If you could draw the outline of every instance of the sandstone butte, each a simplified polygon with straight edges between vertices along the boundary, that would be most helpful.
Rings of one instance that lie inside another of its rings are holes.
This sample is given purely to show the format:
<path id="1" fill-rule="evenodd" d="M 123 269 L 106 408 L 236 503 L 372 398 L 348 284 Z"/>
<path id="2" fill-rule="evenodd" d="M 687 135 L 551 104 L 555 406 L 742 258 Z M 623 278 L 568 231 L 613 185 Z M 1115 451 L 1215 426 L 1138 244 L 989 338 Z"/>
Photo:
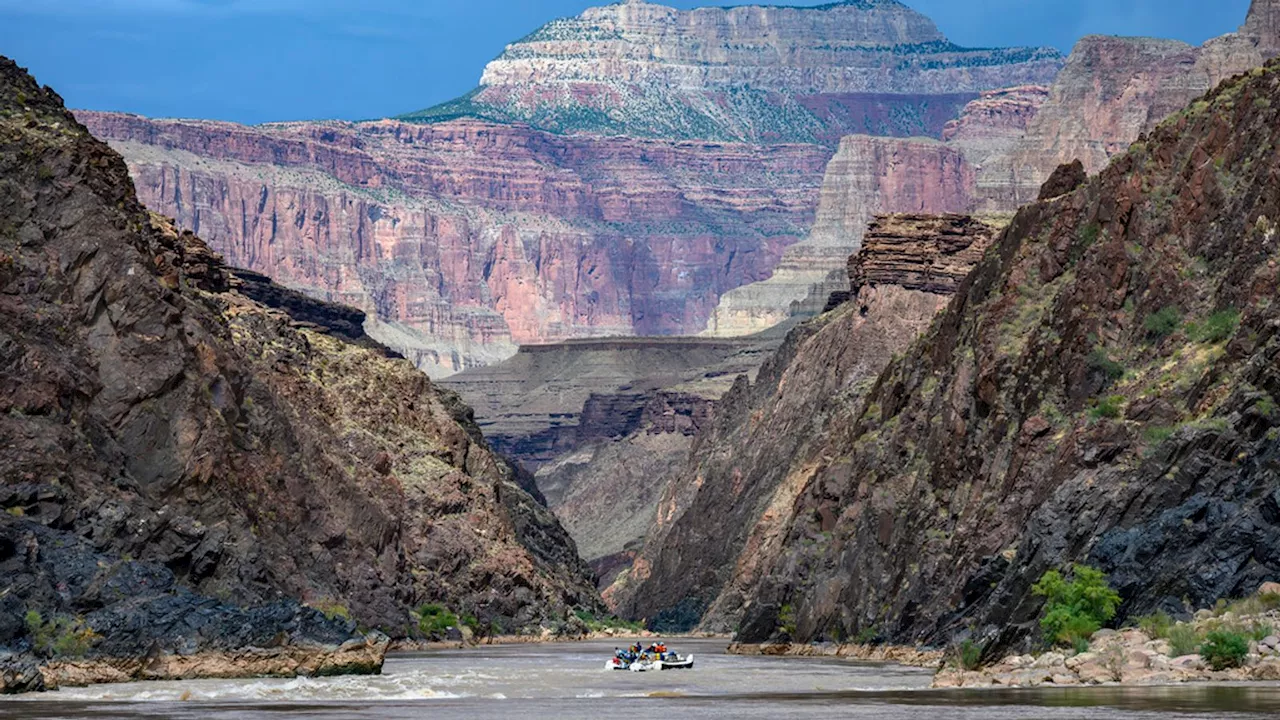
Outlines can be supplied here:
<path id="1" fill-rule="evenodd" d="M 681 11 L 638 1 L 612 5 L 552 23 L 512 46 L 486 68 L 476 91 L 453 103 L 400 118 L 366 123 L 292 123 L 253 127 L 83 112 L 79 119 L 126 156 L 143 202 L 203 237 L 233 265 L 260 271 L 297 290 L 366 310 L 372 335 L 438 377 L 511 356 L 518 345 L 614 335 L 692 335 L 730 323 L 751 332 L 787 313 L 792 298 L 767 294 L 765 309 L 736 300 L 717 312 L 724 293 L 775 275 L 786 249 L 807 236 L 813 224 L 825 167 L 844 134 L 938 137 L 966 103 L 997 87 L 1050 83 L 1063 62 L 1056 51 L 1043 49 L 968 50 L 949 43 L 928 19 L 891 0 L 858 0 L 811 8 L 757 7 Z M 847 180 L 869 212 L 968 209 L 973 172 L 939 143 L 869 137 L 844 148 L 845 164 L 859 174 Z M 850 250 L 828 251 L 820 238 L 816 248 L 789 255 L 780 278 L 816 252 L 840 266 Z M 927 178 L 918 188 L 902 178 L 908 171 Z"/>
<path id="2" fill-rule="evenodd" d="M 362 312 L 316 301 L 253 273 L 232 270 L 197 237 L 148 212 L 137 200 L 123 159 L 79 124 L 57 96 L 8 59 L 0 58 L 0 438 L 0 573 L 7 581 L 0 603 L 0 692 L 72 683 L 136 679 L 379 672 L 388 637 L 357 632 L 357 624 L 400 637 L 420 635 L 413 612 L 426 602 L 474 615 L 481 629 L 539 633 L 572 628 L 574 610 L 602 610 L 589 570 L 557 520 L 520 485 L 524 478 L 489 450 L 461 400 L 362 332 Z"/>
<path id="3" fill-rule="evenodd" d="M 826 346 L 819 339 L 841 311 L 810 324 L 811 340 L 779 354 L 773 382 L 727 396 L 715 413 L 712 432 L 728 427 L 727 442 L 699 437 L 683 490 L 664 536 L 648 541 L 615 600 L 623 611 L 669 628 L 736 629 L 740 643 L 788 645 L 871 639 L 875 644 L 942 647 L 962 637 L 977 643 L 991 660 L 1025 652 L 1038 642 L 1041 602 L 1029 588 L 1045 571 L 1079 561 L 1100 569 L 1122 596 L 1119 623 L 1159 610 L 1178 615 L 1225 598 L 1242 598 L 1280 575 L 1280 499 L 1277 489 L 1280 380 L 1280 232 L 1280 60 L 1235 76 L 1164 120 L 1092 177 L 1079 166 L 1064 168 L 1016 215 L 923 335 L 860 385 L 839 385 L 841 369 L 855 356 L 836 334 Z M 1171 660 L 1157 648 L 1146 649 L 1143 671 Z M 795 422 L 775 414 L 791 406 Z M 1002 671 L 1027 669 L 1020 659 Z"/>

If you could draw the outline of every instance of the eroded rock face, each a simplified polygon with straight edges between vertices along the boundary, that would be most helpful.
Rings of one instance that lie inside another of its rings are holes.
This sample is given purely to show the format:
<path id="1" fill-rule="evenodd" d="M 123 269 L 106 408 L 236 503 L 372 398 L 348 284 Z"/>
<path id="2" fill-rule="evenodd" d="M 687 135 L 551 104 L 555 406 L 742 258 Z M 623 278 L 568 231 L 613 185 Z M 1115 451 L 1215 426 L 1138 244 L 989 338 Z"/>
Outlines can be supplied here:
<path id="1" fill-rule="evenodd" d="M 970 211 L 975 201 L 975 171 L 960 152 L 939 142 L 862 136 L 844 137 L 835 156 L 827 166 L 813 230 L 805 240 L 788 248 L 769 279 L 726 292 L 707 324 L 707 336 L 732 337 L 760 332 L 796 316 L 812 316 L 820 313 L 832 292 L 848 288 L 846 266 L 850 255 L 857 252 L 869 221 L 877 214 L 921 212 L 958 213 Z"/>
<path id="2" fill-rule="evenodd" d="M 463 120 L 426 126 L 396 122 L 291 124 L 251 128 L 223 123 L 150 120 L 134 116 L 83 112 L 79 119 L 127 157 L 142 201 L 199 234 L 234 265 L 250 268 L 313 296 L 358 307 L 370 314 L 369 332 L 438 377 L 504 359 L 519 345 L 605 335 L 689 334 L 701 331 L 722 292 L 767 277 L 784 250 L 808 232 L 829 150 L 813 146 L 774 146 L 557 136 L 521 127 Z"/>
<path id="3" fill-rule="evenodd" d="M 486 67 L 479 88 L 464 98 L 405 117 L 422 121 L 463 115 L 524 122 L 553 131 L 771 142 L 816 142 L 833 145 L 845 134 L 935 136 L 978 91 L 1051 80 L 1062 62 L 1057 51 L 1049 48 L 965 49 L 948 42 L 929 19 L 894 0 L 850 0 L 812 8 L 757 6 L 681 10 L 635 0 L 587 10 L 579 16 L 555 21 L 516 43 Z"/>
<path id="4" fill-rule="evenodd" d="M 1029 587 L 1045 570 L 1081 561 L 1102 569 L 1124 598 L 1120 618 L 1246 595 L 1280 571 L 1280 507 L 1276 502 L 1280 377 L 1279 246 L 1274 218 L 1280 217 L 1280 64 L 1274 63 L 1228 82 L 1168 121 L 1076 191 L 1023 208 L 925 337 L 884 371 L 851 415 L 828 422 L 794 502 L 785 504 L 775 552 L 748 578 L 741 634 L 745 642 L 787 635 L 799 642 L 874 632 L 886 643 L 943 643 L 962 632 L 987 643 L 991 652 L 1024 647 L 1034 634 L 1041 603 Z M 794 368 L 797 372 L 838 363 L 843 354 L 833 351 Z M 826 392 L 807 401 L 820 407 Z"/>
<path id="5" fill-rule="evenodd" d="M 656 523 L 630 573 L 620 576 L 605 598 L 622 613 L 647 618 L 661 630 L 688 629 L 701 621 L 704 630 L 732 631 L 743 614 L 749 591 L 783 547 L 793 504 L 804 488 L 824 469 L 824 449 L 840 442 L 859 400 L 895 353 L 904 350 L 928 325 L 992 241 L 996 228 L 963 216 L 882 216 L 868 231 L 866 243 L 848 264 L 854 292 L 850 301 L 793 331 L 777 354 L 764 365 L 753 384 L 742 377 L 718 404 L 711 424 L 697 438 L 687 467 L 669 484 L 660 503 Z M 824 527 L 836 520 L 832 515 L 822 520 Z"/>
<path id="6" fill-rule="evenodd" d="M 1007 182 L 1010 192 L 994 195 L 995 205 L 1010 209 L 1035 199 L 1040 186 L 1058 165 L 1081 160 L 1087 172 L 1096 172 L 1169 115 L 1180 110 L 1225 79 L 1258 66 L 1280 53 L 1280 11 L 1273 0 L 1255 0 L 1241 31 L 1210 40 L 1198 48 L 1180 42 L 1147 38 L 1086 37 L 1076 45 L 1053 85 L 1051 93 L 1008 162 L 1000 161 L 999 176 L 991 182 Z"/>
<path id="7" fill-rule="evenodd" d="M 942 138 L 948 145 L 960 151 L 976 173 L 974 208 L 981 212 L 998 212 L 1017 207 L 1016 192 L 1012 187 L 1011 154 L 1020 143 L 1049 96 L 1049 88 L 1044 86 L 1022 86 L 986 92 L 965 107 L 960 116 L 944 128 Z"/>
<path id="8" fill-rule="evenodd" d="M 492 366 L 470 370 L 446 381 L 477 408 L 478 421 L 497 448 L 533 472 L 535 483 L 605 585 L 629 566 L 656 516 L 658 501 L 686 458 L 695 435 L 710 422 L 715 400 L 725 393 L 739 374 L 752 375 L 783 339 L 781 333 L 730 341 L 692 338 L 625 338 L 523 347 L 515 357 Z"/>
<path id="9" fill-rule="evenodd" d="M 0 438 L 0 501 L 4 576 L 29 578 L 6 597 L 20 601 L 4 615 L 81 618 L 102 635 L 102 653 L 130 637 L 150 617 L 117 602 L 138 596 L 134 586 L 169 587 L 169 622 L 185 622 L 181 597 L 215 615 L 289 598 L 296 613 L 299 602 L 346 609 L 356 621 L 402 636 L 411 629 L 410 609 L 434 601 L 502 623 L 507 630 L 560 622 L 574 606 L 597 606 L 589 572 L 554 517 L 520 488 L 512 469 L 488 450 L 465 405 L 413 367 L 359 334 L 358 313 L 293 296 L 258 276 L 235 277 L 198 237 L 176 229 L 138 204 L 124 161 L 65 112 L 60 99 L 8 60 L 0 60 Z M 206 646 L 202 637 L 180 649 L 239 650 L 238 645 Z M 273 625 L 230 623 L 257 634 Z M 123 612 L 113 624 L 93 614 Z M 29 634 L 21 624 L 10 640 Z"/>

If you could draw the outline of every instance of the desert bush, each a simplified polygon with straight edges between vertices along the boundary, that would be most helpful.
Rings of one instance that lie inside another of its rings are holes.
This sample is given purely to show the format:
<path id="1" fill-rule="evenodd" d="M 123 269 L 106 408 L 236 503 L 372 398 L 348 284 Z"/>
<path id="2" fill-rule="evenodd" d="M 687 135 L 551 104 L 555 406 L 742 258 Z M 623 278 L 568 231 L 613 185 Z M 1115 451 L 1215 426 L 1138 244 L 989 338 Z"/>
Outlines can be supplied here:
<path id="1" fill-rule="evenodd" d="M 1181 326 L 1182 318 L 1177 308 L 1173 306 L 1168 306 L 1148 316 L 1144 322 L 1144 327 L 1149 337 L 1159 340 L 1170 336 Z"/>
<path id="2" fill-rule="evenodd" d="M 1125 397 L 1118 395 L 1114 395 L 1099 400 L 1089 411 L 1090 417 L 1095 420 L 1104 419 L 1115 419 L 1121 416 Z"/>
<path id="3" fill-rule="evenodd" d="M 1208 633 L 1200 648 L 1200 654 L 1213 670 L 1218 671 L 1241 666 L 1249 650 L 1249 640 L 1244 634 L 1228 630 L 1217 630 Z"/>
<path id="4" fill-rule="evenodd" d="M 1155 639 L 1166 639 L 1174 626 L 1174 621 L 1170 615 L 1162 610 L 1157 612 L 1137 618 L 1137 626 L 1141 630 L 1149 637 Z"/>
<path id="5" fill-rule="evenodd" d="M 85 625 L 82 619 L 63 616 L 54 617 L 46 621 L 38 611 L 29 610 L 24 617 L 25 623 L 32 640 L 32 646 L 36 653 L 44 657 L 63 658 L 76 658 L 83 657 L 101 637 Z"/>
<path id="6" fill-rule="evenodd" d="M 1212 344 L 1223 342 L 1234 336 L 1240 321 L 1240 313 L 1234 309 L 1226 309 L 1213 314 L 1203 321 L 1190 323 L 1188 327 L 1188 333 L 1195 342 Z"/>
<path id="7" fill-rule="evenodd" d="M 425 604 L 417 609 L 416 613 L 418 617 L 418 627 L 421 632 L 429 636 L 439 636 L 443 634 L 450 628 L 459 627 L 459 620 L 457 616 L 442 605 L 436 604 Z"/>
<path id="8" fill-rule="evenodd" d="M 1178 623 L 1168 631 L 1167 638 L 1170 644 L 1172 655 L 1176 657 L 1195 654 L 1199 652 L 1202 639 L 1200 633 L 1192 625 L 1185 623 Z"/>
<path id="9" fill-rule="evenodd" d="M 1089 566 L 1077 564 L 1072 566 L 1069 582 L 1058 570 L 1048 570 L 1032 588 L 1033 593 L 1046 599 L 1040 623 L 1046 639 L 1051 644 L 1075 647 L 1081 641 L 1087 642 L 1093 634 L 1114 617 L 1121 598 L 1107 583 L 1102 572 Z"/>

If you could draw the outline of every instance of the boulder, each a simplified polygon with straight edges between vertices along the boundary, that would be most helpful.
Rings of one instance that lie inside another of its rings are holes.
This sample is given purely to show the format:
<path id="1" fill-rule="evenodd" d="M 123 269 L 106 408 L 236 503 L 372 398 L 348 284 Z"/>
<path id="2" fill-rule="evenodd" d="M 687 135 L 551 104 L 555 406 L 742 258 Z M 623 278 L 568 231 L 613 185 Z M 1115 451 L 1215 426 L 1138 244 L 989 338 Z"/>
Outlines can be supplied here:
<path id="1" fill-rule="evenodd" d="M 1066 659 L 1065 662 L 1066 667 L 1072 670 L 1076 670 L 1083 665 L 1096 662 L 1098 654 L 1090 652 L 1085 652 Z"/>
<path id="2" fill-rule="evenodd" d="M 1052 668 L 1065 665 L 1066 658 L 1063 654 L 1055 652 L 1050 652 L 1041 656 L 1034 661 L 1032 666 L 1035 668 Z"/>
<path id="3" fill-rule="evenodd" d="M 1280 681 L 1280 659 L 1274 658 L 1268 658 L 1261 661 L 1250 669 L 1250 679 L 1257 681 Z"/>
<path id="4" fill-rule="evenodd" d="M 1180 656 L 1171 660 L 1170 664 L 1175 668 L 1186 670 L 1202 670 L 1206 667 L 1203 658 L 1197 654 Z"/>
<path id="5" fill-rule="evenodd" d="M 1045 183 L 1041 187 L 1038 199 L 1042 201 L 1052 199 L 1070 193 L 1087 181 L 1088 175 L 1082 162 L 1078 159 L 1073 162 L 1060 165 L 1056 168 Z"/>
<path id="6" fill-rule="evenodd" d="M 47 686 L 41 673 L 36 658 L 29 654 L 21 654 L 4 651 L 0 651 L 0 695 L 21 693 L 54 689 Z"/>
<path id="7" fill-rule="evenodd" d="M 1256 594 L 1259 595 L 1280 595 L 1280 582 L 1275 582 L 1273 581 L 1264 583 L 1260 586 Z"/>

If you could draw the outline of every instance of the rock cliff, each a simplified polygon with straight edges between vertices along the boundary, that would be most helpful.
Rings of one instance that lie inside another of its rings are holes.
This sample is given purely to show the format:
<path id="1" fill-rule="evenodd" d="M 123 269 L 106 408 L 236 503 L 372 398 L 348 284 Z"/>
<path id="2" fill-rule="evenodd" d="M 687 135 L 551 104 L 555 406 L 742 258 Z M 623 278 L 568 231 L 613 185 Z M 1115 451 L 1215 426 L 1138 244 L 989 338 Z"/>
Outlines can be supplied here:
<path id="1" fill-rule="evenodd" d="M 463 120 L 426 126 L 396 122 L 291 124 L 252 128 L 222 123 L 150 120 L 134 116 L 82 112 L 79 119 L 127 158 L 142 201 L 202 236 L 232 264 L 256 270 L 314 296 L 359 307 L 371 316 L 370 333 L 438 377 L 510 357 L 518 345 L 606 335 L 698 333 L 724 291 L 768 276 L 786 247 L 804 236 L 811 222 L 828 151 L 814 146 L 777 146 L 556 136 L 522 127 Z"/>
<path id="2" fill-rule="evenodd" d="M 1226 83 L 1163 123 L 1081 187 L 1023 208 L 922 339 L 880 373 L 867 395 L 843 401 L 813 429 L 770 423 L 787 442 L 810 448 L 788 457 L 813 458 L 785 501 L 776 505 L 775 531 L 733 571 L 730 597 L 741 598 L 743 641 L 875 638 L 892 643 L 942 643 L 969 636 L 993 654 L 1032 642 L 1041 603 L 1029 587 L 1045 570 L 1083 561 L 1104 571 L 1123 598 L 1119 619 L 1162 609 L 1175 614 L 1253 592 L 1264 580 L 1280 575 L 1280 411 L 1280 305 L 1280 247 L 1275 219 L 1280 213 L 1280 63 L 1272 63 Z M 708 585 L 674 587 L 660 605 L 644 605 L 663 587 L 700 574 L 687 539 L 669 542 L 645 567 L 651 577 L 632 606 L 644 615 L 664 606 L 700 609 Z M 789 364 L 790 373 L 818 373 L 846 357 L 839 349 Z M 708 474 L 700 492 L 719 486 L 720 508 L 751 484 Z M 831 402 L 829 390 L 804 382 L 802 405 L 813 410 Z M 737 461 L 747 443 L 719 443 L 708 451 Z"/>
<path id="3" fill-rule="evenodd" d="M 792 331 L 777 354 L 765 363 L 754 383 L 742 377 L 717 405 L 712 421 L 696 439 L 687 466 L 667 484 L 655 525 L 633 568 L 608 590 L 605 598 L 621 612 L 646 619 L 661 629 L 689 629 L 704 617 L 703 628 L 731 632 L 742 615 L 746 591 L 762 571 L 762 561 L 778 552 L 795 499 L 826 461 L 826 455 L 853 417 L 851 413 L 877 374 L 924 330 L 977 262 L 997 231 L 991 226 L 964 216 L 903 215 L 880 218 L 871 226 L 862 249 L 848 263 L 852 300 Z"/>
<path id="4" fill-rule="evenodd" d="M 950 43 L 929 19 L 894 0 L 850 0 L 814 7 L 749 6 L 730 8 L 709 7 L 686 11 L 635 0 L 589 9 L 577 17 L 556 20 L 512 45 L 486 67 L 478 88 L 464 98 L 404 117 L 419 122 L 466 116 L 527 123 L 551 131 L 767 142 L 814 142 L 833 145 L 847 133 L 937 137 L 943 125 L 979 91 L 1022 84 L 1050 82 L 1062 64 L 1058 51 L 1047 48 L 966 49 Z"/>
<path id="5" fill-rule="evenodd" d="M 1009 189 L 989 196 L 1008 210 L 1035 199 L 1040 186 L 1057 165 L 1080 159 L 1088 172 L 1099 172 L 1111 158 L 1122 152 L 1143 133 L 1232 75 L 1257 67 L 1280 52 L 1280 10 L 1274 0 L 1255 0 L 1240 31 L 1213 39 L 1198 48 L 1172 40 L 1087 36 L 1076 45 L 1053 85 L 1049 97 L 1008 159 L 999 161 L 989 182 L 1004 185 Z"/>
<path id="6" fill-rule="evenodd" d="M 692 338 L 620 338 L 523 347 L 515 357 L 495 365 L 469 370 L 445 381 L 476 409 L 478 422 L 495 447 L 532 472 L 538 488 L 604 583 L 627 567 L 654 520 L 659 498 L 687 455 L 695 434 L 710 421 L 715 401 L 729 389 L 738 374 L 752 375 L 781 341 L 781 331 L 750 338 L 719 340 Z"/>
<path id="7" fill-rule="evenodd" d="M 554 517 L 520 488 L 512 470 L 489 451 L 461 401 L 360 333 L 360 313 L 300 297 L 250 273 L 240 278 L 197 238 L 148 213 L 136 198 L 124 161 L 63 109 L 61 99 L 7 59 L 0 59 L 0 438 L 0 562 L 6 582 L 0 644 L 39 643 L 38 623 L 21 619 L 32 610 L 60 632 L 73 628 L 101 655 L 156 652 L 234 651 L 240 638 L 289 637 L 350 640 L 356 622 L 401 636 L 412 631 L 411 609 L 424 602 L 440 602 L 511 629 L 563 622 L 574 606 L 597 607 L 589 572 Z M 334 625 L 299 601 L 353 618 Z M 280 667 L 299 667 L 299 658 L 280 657 Z M 156 663 L 137 667 L 165 676 Z M 274 602 L 275 610 L 244 610 Z"/>
<path id="8" fill-rule="evenodd" d="M 959 151 L 936 141 L 853 136 L 844 138 L 825 172 L 815 223 L 807 239 L 787 248 L 772 275 L 766 280 L 729 291 L 723 296 L 708 322 L 706 335 L 725 337 L 743 336 L 763 331 L 793 317 L 812 316 L 821 311 L 831 292 L 848 288 L 845 270 L 849 256 L 860 248 L 865 228 L 876 214 L 920 212 L 968 212 L 974 204 L 976 178 L 973 168 Z"/>

